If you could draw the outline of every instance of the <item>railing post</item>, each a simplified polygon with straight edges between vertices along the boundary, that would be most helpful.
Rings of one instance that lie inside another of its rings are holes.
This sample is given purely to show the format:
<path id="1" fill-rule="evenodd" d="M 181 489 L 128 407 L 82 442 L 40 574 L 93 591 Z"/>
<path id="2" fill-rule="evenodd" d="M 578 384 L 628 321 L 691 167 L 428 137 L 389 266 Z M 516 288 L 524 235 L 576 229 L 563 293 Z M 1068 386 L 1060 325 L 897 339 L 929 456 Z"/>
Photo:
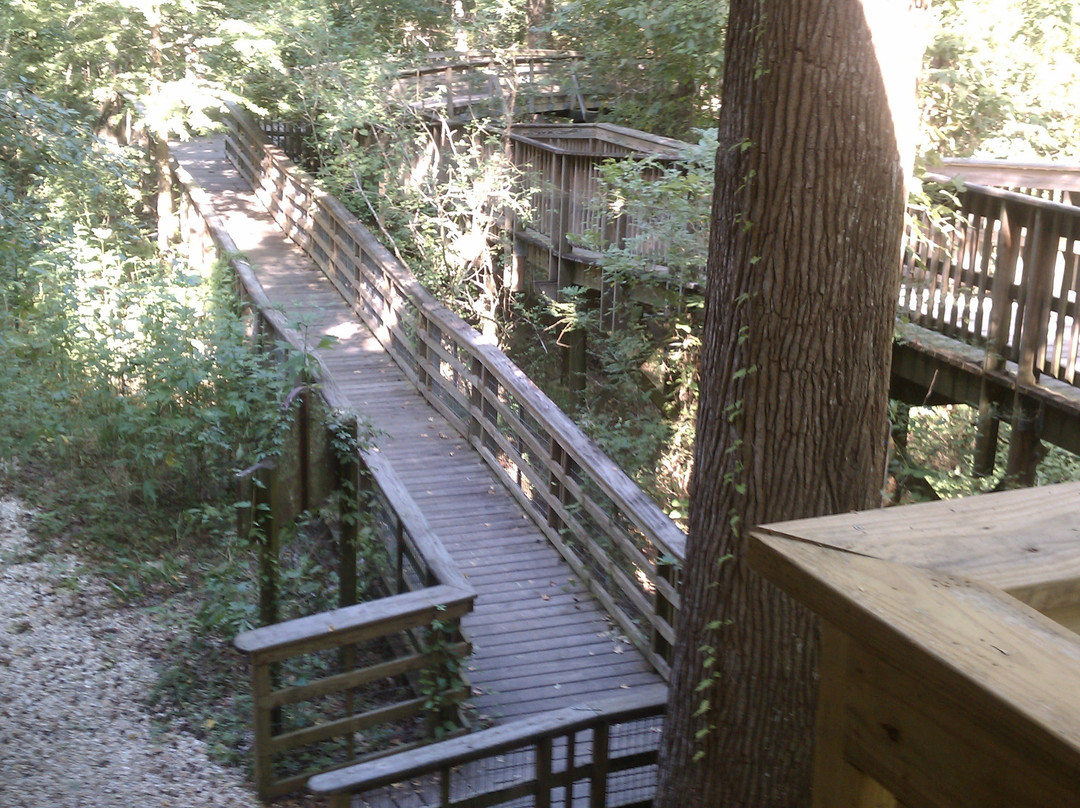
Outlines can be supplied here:
<path id="1" fill-rule="evenodd" d="M 553 499 L 561 503 L 565 497 L 565 488 L 559 474 L 566 464 L 566 454 L 554 435 L 550 440 L 550 457 L 553 462 L 552 467 L 549 471 L 549 491 Z M 563 521 L 552 504 L 548 504 L 548 525 L 557 531 L 561 530 L 564 525 Z"/>
<path id="2" fill-rule="evenodd" d="M 1038 375 L 1045 362 L 1046 338 L 1058 241 L 1057 232 L 1057 216 L 1040 208 L 1036 210 L 1033 223 L 1028 236 L 1034 240 L 1030 250 L 1031 264 L 1024 267 L 1024 284 L 1025 295 L 1018 361 L 1017 382 L 1022 385 L 1034 385 L 1038 383 Z"/>
<path id="3" fill-rule="evenodd" d="M 590 808 L 606 808 L 608 764 L 609 758 L 609 724 L 601 723 L 593 728 L 593 758 L 590 782 Z"/>
<path id="4" fill-rule="evenodd" d="M 480 421 L 483 410 L 484 397 L 483 392 L 483 385 L 486 372 L 482 360 L 478 357 L 473 357 L 471 364 L 472 379 L 470 385 L 469 437 L 475 442 L 481 439 L 483 432 L 483 427 Z"/>
<path id="5" fill-rule="evenodd" d="M 355 419 L 351 418 L 343 430 L 347 433 L 344 453 L 339 449 L 338 460 L 339 512 L 339 608 L 357 604 L 357 558 L 361 500 L 360 493 L 360 464 L 356 449 L 358 441 L 358 427 Z M 351 644 L 341 649 L 339 656 L 340 669 L 343 674 L 356 668 L 356 646 Z M 352 688 L 345 691 L 345 714 L 352 715 L 355 711 L 355 696 Z M 349 758 L 355 757 L 355 741 L 351 732 L 346 739 L 346 753 Z"/>
<path id="6" fill-rule="evenodd" d="M 279 475 L 275 464 L 268 460 L 262 462 L 256 470 L 253 482 L 250 524 L 250 534 L 258 544 L 259 556 L 259 612 L 261 625 L 268 625 L 278 622 L 278 603 L 277 582 L 279 567 L 279 540 L 280 526 L 275 514 L 280 496 L 279 487 Z"/>
<path id="7" fill-rule="evenodd" d="M 552 740 L 551 736 L 545 736 L 537 742 L 535 751 L 536 759 L 536 781 L 535 808 L 551 808 L 551 792 L 554 786 L 552 775 Z M 563 805 L 571 805 L 567 800 Z"/>
<path id="8" fill-rule="evenodd" d="M 425 390 L 430 389 L 431 383 L 428 372 L 429 364 L 428 332 L 429 328 L 429 319 L 421 309 L 417 311 L 417 366 L 416 371 L 420 387 Z"/>
<path id="9" fill-rule="evenodd" d="M 394 561 L 396 594 L 401 594 L 406 590 L 404 572 L 404 561 L 405 555 L 404 540 L 404 525 L 400 519 L 395 519 L 395 557 Z"/>
<path id="10" fill-rule="evenodd" d="M 263 662 L 257 654 L 252 659 L 253 735 L 254 779 L 259 799 L 265 802 L 271 798 L 270 792 L 273 781 L 272 756 L 269 750 L 273 731 L 272 710 L 264 706 L 272 690 L 270 664 Z"/>
<path id="11" fill-rule="evenodd" d="M 303 511 L 313 507 L 311 485 L 311 415 L 312 411 L 311 392 L 308 375 L 306 371 L 301 375 L 301 387 L 299 393 L 299 405 L 296 422 L 297 433 L 297 447 L 300 496 L 300 507 Z"/>
<path id="12" fill-rule="evenodd" d="M 659 621 L 674 627 L 676 611 L 670 600 L 657 587 L 654 604 L 655 616 Z M 652 646 L 655 653 L 670 665 L 671 662 L 672 645 L 654 625 L 652 632 Z M 679 573 L 677 564 L 659 560 L 656 566 L 656 572 L 659 579 L 665 581 L 677 590 Z"/>
<path id="13" fill-rule="evenodd" d="M 569 162 L 569 155 L 563 153 L 559 158 L 559 167 L 558 206 L 555 212 L 556 216 L 554 231 L 552 235 L 552 246 L 556 253 L 556 273 L 553 279 L 556 283 L 556 299 L 560 298 L 562 288 L 567 284 L 568 280 L 565 276 L 565 258 L 570 250 L 569 234 L 572 202 L 571 194 L 572 184 Z"/>
<path id="14" fill-rule="evenodd" d="M 994 470 L 998 437 L 998 419 L 997 406 L 991 395 L 991 387 L 985 375 L 998 372 L 1005 366 L 1005 354 L 1012 317 L 1012 304 L 1011 293 L 1020 252 L 1020 224 L 1010 212 L 1008 204 L 1002 202 L 1000 209 L 997 254 L 991 288 L 991 309 L 983 365 L 984 375 L 980 384 L 980 397 L 977 420 L 977 431 L 973 471 L 976 476 L 990 476 Z"/>
<path id="15" fill-rule="evenodd" d="M 360 489 L 360 469 L 359 458 L 352 448 L 348 452 L 338 455 L 340 492 L 339 507 L 340 536 L 339 545 L 339 606 L 343 607 L 357 604 L 357 557 L 361 502 Z M 347 441 L 351 448 L 356 446 L 357 438 L 357 425 L 355 419 L 351 419 L 345 429 L 348 435 Z"/>

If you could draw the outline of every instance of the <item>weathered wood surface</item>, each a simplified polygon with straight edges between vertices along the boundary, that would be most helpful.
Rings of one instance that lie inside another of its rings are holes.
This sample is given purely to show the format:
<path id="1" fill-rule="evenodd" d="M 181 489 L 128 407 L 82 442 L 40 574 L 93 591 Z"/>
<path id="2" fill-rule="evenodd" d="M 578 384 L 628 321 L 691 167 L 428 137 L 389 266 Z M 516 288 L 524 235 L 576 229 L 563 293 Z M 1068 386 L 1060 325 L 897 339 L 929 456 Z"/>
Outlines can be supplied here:
<path id="1" fill-rule="evenodd" d="M 217 212 L 271 300 L 280 305 L 285 318 L 298 324 L 312 346 L 326 334 L 337 339 L 331 348 L 315 351 L 348 405 L 370 418 L 375 428 L 382 431 L 377 451 L 394 469 L 458 567 L 478 593 L 474 612 L 462 619 L 463 630 L 475 649 L 467 672 L 474 689 L 472 701 L 479 713 L 496 721 L 572 704 L 590 695 L 660 681 L 640 656 L 618 637 L 582 584 L 549 548 L 546 560 L 521 564 L 522 554 L 546 547 L 545 539 L 491 474 L 486 465 L 444 418 L 430 408 L 399 366 L 389 358 L 380 343 L 357 319 L 336 290 L 254 200 L 247 186 L 225 159 L 219 139 L 174 145 L 177 158 L 211 197 Z M 544 671 L 553 649 L 577 646 L 588 649 L 560 669 Z M 580 618 L 569 624 L 553 617 L 567 606 L 561 595 L 571 595 Z M 500 611 L 510 613 L 501 598 L 512 591 L 521 613 L 504 623 L 497 618 Z M 562 683 L 571 669 L 597 670 L 596 675 Z M 503 672 L 521 668 L 535 666 L 535 675 L 503 677 Z M 498 640 L 508 630 L 514 641 Z"/>
<path id="2" fill-rule="evenodd" d="M 967 498 L 895 508 L 766 525 L 755 534 L 793 538 L 827 547 L 982 581 L 998 588 L 1040 610 L 1080 601 L 1080 483 L 1069 483 Z"/>
<path id="3" fill-rule="evenodd" d="M 1020 163 L 1008 160 L 962 158 L 964 159 L 945 159 L 940 166 L 932 166 L 931 171 L 969 183 L 1000 187 L 1080 193 L 1080 165 L 1071 165 L 1059 163 Z M 1080 195 L 1073 199 L 1074 204 L 1080 203 Z"/>
<path id="4" fill-rule="evenodd" d="M 585 583 L 607 612 L 656 669 L 666 676 L 672 633 L 671 622 L 679 603 L 671 565 L 682 559 L 685 536 L 643 491 L 499 350 L 423 289 L 406 266 L 397 261 L 337 200 L 324 193 L 279 150 L 266 143 L 259 128 L 241 110 L 230 108 L 228 153 L 282 228 L 307 252 L 424 397 L 473 447 L 569 564 L 576 579 Z"/>
<path id="5" fill-rule="evenodd" d="M 1058 806 L 1076 803 L 1080 791 L 1080 637 L 1036 610 L 1073 621 L 1080 598 L 1080 484 L 1068 484 L 924 505 L 770 525 L 752 531 L 751 555 L 754 568 L 818 613 L 824 621 L 814 806 L 830 808 L 892 805 L 881 786 L 904 805 L 961 806 Z"/>

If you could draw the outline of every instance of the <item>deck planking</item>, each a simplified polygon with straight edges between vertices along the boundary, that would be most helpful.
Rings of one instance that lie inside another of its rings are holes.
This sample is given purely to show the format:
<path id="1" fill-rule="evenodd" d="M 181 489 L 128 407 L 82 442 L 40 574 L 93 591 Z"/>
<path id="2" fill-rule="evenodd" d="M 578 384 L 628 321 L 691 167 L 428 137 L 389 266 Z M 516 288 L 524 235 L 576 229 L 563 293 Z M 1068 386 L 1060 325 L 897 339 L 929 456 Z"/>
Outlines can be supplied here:
<path id="1" fill-rule="evenodd" d="M 637 651 L 619 636 L 601 608 L 474 450 L 424 399 L 304 252 L 285 236 L 226 159 L 218 138 L 173 145 L 178 161 L 213 198 L 215 208 L 269 296 L 315 347 L 327 335 L 335 344 L 315 351 L 356 411 L 371 421 L 378 450 L 387 458 L 477 595 L 474 612 L 462 618 L 462 627 L 474 650 L 467 667 L 477 714 L 499 722 L 575 704 L 616 690 L 652 685 L 662 681 Z"/>

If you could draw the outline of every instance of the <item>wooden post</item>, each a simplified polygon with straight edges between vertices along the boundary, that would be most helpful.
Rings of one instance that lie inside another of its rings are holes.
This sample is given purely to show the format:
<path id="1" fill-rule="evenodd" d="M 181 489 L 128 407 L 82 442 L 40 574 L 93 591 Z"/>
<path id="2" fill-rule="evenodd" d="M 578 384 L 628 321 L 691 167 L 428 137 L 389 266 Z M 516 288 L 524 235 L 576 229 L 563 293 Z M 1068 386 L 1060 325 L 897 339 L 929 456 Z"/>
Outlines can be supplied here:
<path id="1" fill-rule="evenodd" d="M 1011 289 L 1014 281 L 1020 250 L 1020 224 L 1009 211 L 1008 205 L 1002 203 L 1000 207 L 997 255 L 991 287 L 991 308 L 983 368 L 985 374 L 1001 372 L 1005 364 L 1005 350 L 1012 319 Z M 973 471 L 976 477 L 992 475 L 996 461 L 999 419 L 988 382 L 984 378 L 981 383 Z"/>
<path id="2" fill-rule="evenodd" d="M 587 337 L 585 329 L 578 327 L 572 327 L 565 332 L 566 343 L 563 347 L 564 361 L 564 368 L 566 383 L 574 403 L 580 405 L 583 401 L 586 388 L 587 372 Z"/>
<path id="3" fill-rule="evenodd" d="M 676 610 L 671 602 L 657 589 L 654 596 L 654 609 L 656 617 L 661 621 L 673 627 L 675 623 Z M 652 648 L 657 655 L 670 664 L 672 649 L 671 643 L 660 633 L 654 624 L 652 631 Z M 656 568 L 657 576 L 678 590 L 678 568 L 676 564 L 659 561 Z"/>
<path id="4" fill-rule="evenodd" d="M 989 395 L 989 386 L 985 379 L 981 381 L 980 399 L 976 424 L 976 433 L 975 450 L 973 464 L 973 474 L 977 479 L 991 476 L 995 470 L 999 431 L 999 418 L 996 404 Z"/>
<path id="5" fill-rule="evenodd" d="M 264 626 L 278 622 L 279 611 L 278 590 L 280 526 L 275 518 L 275 511 L 279 499 L 277 467 L 271 461 L 265 461 L 255 472 L 251 514 L 251 534 L 258 543 L 259 565 L 259 608 L 260 624 Z"/>
<path id="6" fill-rule="evenodd" d="M 357 604 L 357 550 L 361 503 L 360 496 L 360 472 L 359 459 L 353 451 L 338 457 L 340 498 L 339 503 L 340 536 L 339 549 L 339 606 L 343 607 Z M 354 446 L 357 438 L 357 423 L 351 418 L 347 428 Z"/>
<path id="7" fill-rule="evenodd" d="M 544 737 L 537 741 L 535 753 L 536 757 L 536 780 L 537 784 L 534 804 L 536 808 L 551 808 L 551 792 L 554 786 L 552 775 L 552 738 Z M 567 801 L 563 805 L 570 805 Z"/>
<path id="8" fill-rule="evenodd" d="M 1045 359 L 1047 329 L 1058 242 L 1057 215 L 1037 209 L 1029 235 L 1034 240 L 1030 250 L 1031 264 L 1024 267 L 1024 284 L 1025 295 L 1018 362 L 1017 383 L 1023 385 L 1036 385 Z"/>
<path id="9" fill-rule="evenodd" d="M 565 489 L 560 474 L 565 467 L 567 457 L 565 452 L 554 436 L 550 439 L 550 455 L 554 467 L 549 472 L 549 491 L 552 497 L 560 502 L 565 501 Z M 563 521 L 553 505 L 549 504 L 547 521 L 549 526 L 558 531 L 564 527 Z"/>
<path id="10" fill-rule="evenodd" d="M 404 569 L 405 547 L 404 526 L 399 517 L 395 522 L 395 572 L 396 594 L 401 594 L 406 591 Z"/>
<path id="11" fill-rule="evenodd" d="M 429 359 L 429 353 L 427 341 L 429 337 L 428 333 L 429 321 L 422 311 L 418 311 L 417 334 L 417 370 L 418 383 L 422 390 L 430 389 L 431 381 L 428 373 Z"/>
<path id="12" fill-rule="evenodd" d="M 357 604 L 357 551 L 360 517 L 360 469 L 359 458 L 353 449 L 346 454 L 340 454 L 337 458 L 338 463 L 339 509 L 339 607 L 345 607 Z M 347 673 L 355 669 L 357 656 L 355 645 L 350 644 L 342 648 L 339 657 L 340 673 Z M 347 689 L 345 693 L 345 715 L 354 715 L 356 698 L 354 689 Z M 357 421 L 351 418 L 346 428 L 350 437 L 348 442 L 351 447 L 357 446 Z M 355 758 L 355 744 L 353 732 L 346 735 L 346 754 L 349 759 Z"/>
<path id="13" fill-rule="evenodd" d="M 311 444 L 311 392 L 306 373 L 302 379 L 302 386 L 299 393 L 299 405 L 296 422 L 297 436 L 297 456 L 300 493 L 300 510 L 308 510 L 313 506 L 311 486 L 311 460 L 310 456 Z"/>
<path id="14" fill-rule="evenodd" d="M 269 750 L 271 739 L 274 733 L 272 710 L 265 708 L 265 702 L 272 690 L 271 675 L 271 666 L 263 661 L 257 655 L 252 658 L 253 733 L 254 779 L 258 796 L 264 802 L 271 800 L 271 788 L 273 781 L 272 755 Z"/>
<path id="15" fill-rule="evenodd" d="M 483 427 L 481 420 L 483 409 L 483 388 L 485 371 L 482 360 L 478 357 L 474 357 L 471 363 L 472 379 L 470 390 L 469 438 L 477 445 L 483 435 Z"/>
<path id="16" fill-rule="evenodd" d="M 607 780 L 609 764 L 609 724 L 603 723 L 596 726 L 593 731 L 592 768 L 590 782 L 590 808 L 606 808 L 607 786 Z"/>
<path id="17" fill-rule="evenodd" d="M 815 721 L 815 751 L 813 767 L 812 808 L 895 808 L 898 802 L 881 785 L 846 761 L 843 750 L 846 713 L 845 691 L 850 639 L 829 624 L 822 623 L 820 629 L 821 646 L 819 668 L 819 693 Z"/>
<path id="18" fill-rule="evenodd" d="M 1044 405 L 1018 392 L 1014 396 L 1014 408 L 1007 466 L 1007 487 L 1032 487 L 1035 483 L 1037 466 L 1045 455 L 1041 440 L 1044 412 Z"/>

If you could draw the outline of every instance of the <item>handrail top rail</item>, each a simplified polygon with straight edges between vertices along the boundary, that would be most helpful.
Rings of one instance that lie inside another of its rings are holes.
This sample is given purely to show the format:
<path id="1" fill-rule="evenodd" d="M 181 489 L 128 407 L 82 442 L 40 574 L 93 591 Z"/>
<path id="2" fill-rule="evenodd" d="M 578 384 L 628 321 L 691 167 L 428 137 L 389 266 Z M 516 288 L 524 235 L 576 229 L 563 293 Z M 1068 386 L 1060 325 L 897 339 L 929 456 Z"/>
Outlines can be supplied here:
<path id="1" fill-rule="evenodd" d="M 535 142 L 554 151 L 563 148 L 544 143 L 543 138 L 581 139 L 598 140 L 616 145 L 625 146 L 628 150 L 639 151 L 648 156 L 666 160 L 673 160 L 692 145 L 688 142 L 653 134 L 606 122 L 594 122 L 583 124 L 512 124 L 508 133 L 511 138 Z M 581 156 L 587 156 L 580 152 L 569 152 Z M 655 147 L 658 151 L 649 151 L 650 147 Z"/>
<path id="2" fill-rule="evenodd" d="M 1080 206 L 1057 202 L 1030 195 L 982 184 L 963 182 L 963 191 L 969 191 L 979 195 L 1000 200 L 1008 204 L 1028 206 L 1034 209 L 1060 214 L 1080 220 Z M 935 173 L 927 173 L 926 178 L 935 181 L 945 183 L 951 183 L 954 178 L 947 175 Z"/>
<path id="3" fill-rule="evenodd" d="M 542 739 L 585 729 L 603 719 L 611 723 L 656 715 L 667 705 L 668 686 L 659 684 L 636 689 L 629 692 L 547 712 L 465 735 L 314 776 L 308 782 L 309 789 L 315 793 L 326 794 L 363 789 L 367 790 L 416 777 L 438 768 L 457 766 L 470 761 L 499 754 Z"/>
<path id="4" fill-rule="evenodd" d="M 490 372 L 519 399 L 527 403 L 533 416 L 552 434 L 566 437 L 563 447 L 576 463 L 601 482 L 605 493 L 626 509 L 627 515 L 663 543 L 662 549 L 681 562 L 685 557 L 685 535 L 617 464 L 609 458 L 591 438 L 559 408 L 495 345 L 434 297 L 396 257 L 389 253 L 353 216 L 342 217 L 347 212 L 339 200 L 317 187 L 309 175 L 293 163 L 283 151 L 271 143 L 263 143 L 263 147 L 295 178 L 311 188 L 319 202 L 331 210 L 348 232 L 365 246 L 373 243 L 380 248 L 371 250 L 382 270 L 404 291 L 412 297 L 415 305 L 440 328 L 455 335 L 465 349 L 485 362 Z M 235 119 L 262 142 L 262 134 L 244 110 L 228 102 L 226 106 Z"/>
<path id="5" fill-rule="evenodd" d="M 525 49 L 500 52 L 488 50 L 452 51 L 431 52 L 425 55 L 423 64 L 400 68 L 397 72 L 398 77 L 407 77 L 445 70 L 447 68 L 467 68 L 494 62 L 533 63 L 575 61 L 584 58 L 584 54 L 577 51 L 564 51 L 552 49 Z"/>
<path id="6" fill-rule="evenodd" d="M 1080 191 L 1080 163 L 1075 164 L 1046 161 L 1019 162 L 1003 158 L 943 158 L 940 165 L 929 166 L 931 171 L 952 176 L 961 176 L 966 172 L 976 178 L 976 182 L 983 184 L 1006 184 L 1043 190 Z"/>
<path id="7" fill-rule="evenodd" d="M 347 632 L 384 622 L 395 621 L 395 629 L 405 628 L 430 622 L 430 611 L 446 612 L 447 617 L 460 616 L 476 597 L 475 591 L 466 584 L 460 586 L 440 585 L 394 595 L 253 629 L 240 633 L 234 640 L 234 646 L 244 653 L 255 654 L 277 651 L 324 637 L 342 635 Z M 400 622 L 411 620 L 406 626 Z"/>

